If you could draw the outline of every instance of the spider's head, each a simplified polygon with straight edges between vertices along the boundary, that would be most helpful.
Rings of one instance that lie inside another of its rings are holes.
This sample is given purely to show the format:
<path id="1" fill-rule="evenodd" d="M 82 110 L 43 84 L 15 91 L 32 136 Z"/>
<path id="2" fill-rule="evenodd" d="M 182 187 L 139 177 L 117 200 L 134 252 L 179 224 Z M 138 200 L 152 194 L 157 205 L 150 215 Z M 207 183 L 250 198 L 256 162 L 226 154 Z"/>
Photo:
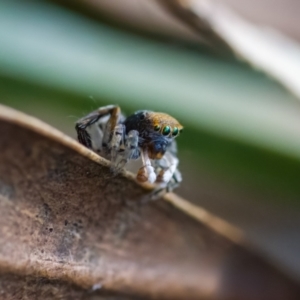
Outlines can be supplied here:
<path id="1" fill-rule="evenodd" d="M 172 138 L 176 138 L 183 129 L 183 126 L 174 118 L 169 115 L 164 113 L 154 112 L 149 112 L 149 118 L 151 122 L 152 127 L 154 131 L 165 137 Z"/>
<path id="2" fill-rule="evenodd" d="M 159 159 L 163 156 L 166 151 L 168 146 L 174 138 L 176 138 L 183 129 L 183 127 L 176 119 L 165 113 L 155 112 L 143 110 L 144 111 L 139 111 L 132 115 L 127 118 L 124 123 L 126 127 L 127 134 L 131 130 L 137 130 L 139 133 L 139 147 L 148 149 L 148 154 L 151 159 Z"/>

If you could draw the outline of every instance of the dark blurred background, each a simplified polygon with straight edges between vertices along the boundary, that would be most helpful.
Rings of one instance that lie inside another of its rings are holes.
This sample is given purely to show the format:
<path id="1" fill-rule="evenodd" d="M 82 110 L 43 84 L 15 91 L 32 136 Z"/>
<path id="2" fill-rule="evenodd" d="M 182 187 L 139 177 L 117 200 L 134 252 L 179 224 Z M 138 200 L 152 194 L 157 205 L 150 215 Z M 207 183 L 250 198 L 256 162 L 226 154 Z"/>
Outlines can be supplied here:
<path id="1" fill-rule="evenodd" d="M 271 260 L 296 278 L 300 279 L 300 183 L 300 55 L 298 18 L 300 11 L 298 1 L 270 0 L 252 1 L 200 1 L 117 0 L 61 1 L 0 1 L 0 102 L 37 117 L 75 138 L 74 124 L 77 119 L 100 106 L 113 103 L 118 104 L 128 114 L 140 109 L 163 111 L 176 117 L 185 127 L 184 133 L 178 138 L 180 165 L 184 180 L 177 193 L 243 229 L 251 243 Z"/>

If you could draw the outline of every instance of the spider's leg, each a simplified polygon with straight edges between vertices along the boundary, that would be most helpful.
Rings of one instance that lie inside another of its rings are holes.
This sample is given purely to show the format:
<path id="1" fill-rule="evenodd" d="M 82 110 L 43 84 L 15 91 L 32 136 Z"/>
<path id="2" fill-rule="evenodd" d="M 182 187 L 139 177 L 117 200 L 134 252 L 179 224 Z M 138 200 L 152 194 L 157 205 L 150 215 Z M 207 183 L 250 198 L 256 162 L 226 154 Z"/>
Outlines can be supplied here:
<path id="1" fill-rule="evenodd" d="M 156 174 L 149 158 L 148 154 L 147 149 L 143 149 L 143 150 L 141 153 L 141 155 L 143 163 L 143 167 L 140 168 L 137 175 L 137 180 L 141 182 L 145 182 L 147 181 L 151 183 L 154 183 L 156 179 Z"/>
<path id="2" fill-rule="evenodd" d="M 158 184 L 156 188 L 150 195 L 150 199 L 154 200 L 162 196 L 166 193 L 173 191 L 177 187 L 178 187 L 182 179 L 181 173 L 178 169 L 179 160 L 176 156 L 176 143 L 174 140 L 162 159 L 156 161 L 155 163 L 156 167 L 156 171 L 158 171 L 157 182 Z"/>
<path id="3" fill-rule="evenodd" d="M 131 130 L 126 137 L 125 145 L 124 146 L 125 148 L 123 152 L 118 154 L 118 157 L 116 157 L 114 165 L 115 165 L 115 172 L 119 172 L 122 168 L 123 169 L 126 164 L 127 163 L 131 160 L 135 160 L 139 158 L 140 156 L 140 152 L 138 144 L 139 139 L 139 135 L 138 131 L 134 130 Z"/>
<path id="4" fill-rule="evenodd" d="M 139 147 L 139 132 L 136 130 L 132 130 L 128 132 L 128 133 L 125 144 L 125 149 L 123 153 L 118 156 L 120 156 L 120 160 L 118 162 L 116 166 L 117 170 L 119 170 L 123 169 L 126 164 L 131 160 L 135 160 L 139 158 L 141 154 Z"/>
<path id="5" fill-rule="evenodd" d="M 171 144 L 169 146 L 163 158 L 162 159 L 157 161 L 157 165 L 160 169 L 159 176 L 158 174 L 157 181 L 161 187 L 165 187 L 168 189 L 166 190 L 171 190 L 177 186 L 179 185 L 179 184 L 182 180 L 181 174 L 178 169 L 179 160 L 177 157 L 177 144 L 175 140 L 173 140 Z"/>
<path id="6" fill-rule="evenodd" d="M 128 133 L 125 145 L 125 149 L 124 156 L 126 158 L 127 162 L 130 160 L 136 160 L 140 155 L 139 144 L 138 146 L 139 138 L 139 132 L 136 130 L 132 130 Z"/>
<path id="7" fill-rule="evenodd" d="M 101 118 L 100 120 L 88 128 L 88 132 L 90 136 L 91 140 L 92 148 L 95 152 L 100 153 L 102 152 L 102 144 L 104 133 L 102 128 L 101 127 L 101 123 L 104 122 L 105 122 L 105 118 Z M 106 121 L 107 123 L 107 119 L 106 117 Z"/>
<path id="8" fill-rule="evenodd" d="M 111 138 L 109 144 L 109 148 L 111 152 L 111 160 L 112 164 L 111 168 L 114 173 L 116 173 L 117 169 L 116 171 L 117 162 L 119 157 L 120 146 L 124 143 L 124 139 L 125 127 L 123 124 L 120 124 L 115 126 L 112 132 Z"/>
<path id="9" fill-rule="evenodd" d="M 109 115 L 113 116 L 114 122 L 118 119 L 116 116 L 120 116 L 120 108 L 117 106 L 113 105 L 109 105 L 107 106 L 101 107 L 98 109 L 92 112 L 86 116 L 78 120 L 75 127 L 77 132 L 78 140 L 80 143 L 89 148 L 92 148 L 92 144 L 90 135 L 87 131 L 87 128 L 93 125 L 98 122 L 100 118 L 104 116 Z"/>
<path id="10" fill-rule="evenodd" d="M 147 202 L 159 199 L 167 193 L 171 192 L 176 188 L 177 188 L 182 180 L 182 178 L 181 174 L 178 169 L 176 169 L 172 177 L 168 183 L 162 183 L 157 186 L 152 192 L 143 199 L 143 203 L 147 203 Z"/>
<path id="11" fill-rule="evenodd" d="M 114 134 L 117 135 L 118 135 L 117 131 L 118 132 L 122 130 L 120 127 L 118 127 L 115 132 L 115 129 L 119 124 L 122 117 L 121 112 L 121 110 L 119 106 L 118 106 L 111 105 L 106 107 L 110 107 L 109 111 L 110 117 L 105 127 L 103 141 L 103 146 L 112 149 L 111 146 L 114 141 L 111 140 L 114 138 Z M 122 135 L 123 135 L 123 131 L 122 131 Z"/>
<path id="12" fill-rule="evenodd" d="M 172 191 L 179 186 L 182 181 L 182 176 L 179 170 L 177 169 L 176 169 L 172 177 L 172 178 L 169 182 L 166 188 L 166 191 L 167 193 Z"/>
<path id="13" fill-rule="evenodd" d="M 176 171 L 177 171 L 178 174 L 179 172 L 177 169 L 179 162 L 178 158 L 171 153 L 167 151 L 164 156 L 165 159 L 167 163 L 167 167 L 162 166 L 160 171 L 157 177 L 157 181 L 156 182 L 162 187 L 167 187 L 169 183 L 173 177 Z"/>
<path id="14" fill-rule="evenodd" d="M 87 128 L 97 122 L 101 116 L 95 111 L 82 118 L 76 122 L 76 126 L 75 126 L 77 133 L 78 141 L 85 146 L 89 148 L 92 148 L 92 144 L 90 135 L 87 131 Z"/>

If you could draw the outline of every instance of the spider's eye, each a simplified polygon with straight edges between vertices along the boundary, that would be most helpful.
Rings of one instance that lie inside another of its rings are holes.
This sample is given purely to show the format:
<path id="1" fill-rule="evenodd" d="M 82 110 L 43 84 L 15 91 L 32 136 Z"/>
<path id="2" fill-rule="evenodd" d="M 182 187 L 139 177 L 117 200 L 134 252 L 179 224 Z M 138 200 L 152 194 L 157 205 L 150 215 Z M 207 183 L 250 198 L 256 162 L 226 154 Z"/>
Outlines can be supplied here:
<path id="1" fill-rule="evenodd" d="M 145 115 L 146 114 L 142 113 L 140 115 L 140 120 L 144 120 L 145 119 Z"/>
<path id="2" fill-rule="evenodd" d="M 172 134 L 172 136 L 177 136 L 179 132 L 178 128 L 176 127 L 174 127 Z"/>
<path id="3" fill-rule="evenodd" d="M 170 134 L 171 130 L 169 126 L 165 126 L 163 129 L 162 133 L 164 133 L 162 134 L 166 136 Z"/>
<path id="4" fill-rule="evenodd" d="M 161 127 L 159 126 L 161 125 L 155 125 L 154 128 L 155 131 L 159 131 Z"/>

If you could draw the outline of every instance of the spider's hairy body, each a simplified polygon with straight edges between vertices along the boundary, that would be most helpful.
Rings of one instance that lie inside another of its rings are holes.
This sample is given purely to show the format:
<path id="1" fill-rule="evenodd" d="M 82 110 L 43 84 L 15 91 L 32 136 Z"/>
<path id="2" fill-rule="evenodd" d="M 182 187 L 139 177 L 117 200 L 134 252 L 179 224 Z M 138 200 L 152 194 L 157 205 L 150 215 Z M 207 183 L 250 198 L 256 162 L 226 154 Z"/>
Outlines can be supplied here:
<path id="1" fill-rule="evenodd" d="M 112 171 L 117 174 L 128 162 L 141 158 L 142 165 L 137 174 L 137 179 L 142 182 L 148 181 L 152 183 L 156 182 L 159 186 L 160 190 L 164 189 L 169 191 L 176 187 L 181 180 L 181 175 L 177 168 L 179 162 L 176 156 L 177 153 L 175 137 L 182 131 L 183 127 L 177 120 L 168 114 L 143 110 L 138 111 L 126 118 L 122 113 L 119 106 L 111 105 L 102 107 L 77 121 L 76 128 L 79 142 L 111 160 L 112 164 Z"/>

